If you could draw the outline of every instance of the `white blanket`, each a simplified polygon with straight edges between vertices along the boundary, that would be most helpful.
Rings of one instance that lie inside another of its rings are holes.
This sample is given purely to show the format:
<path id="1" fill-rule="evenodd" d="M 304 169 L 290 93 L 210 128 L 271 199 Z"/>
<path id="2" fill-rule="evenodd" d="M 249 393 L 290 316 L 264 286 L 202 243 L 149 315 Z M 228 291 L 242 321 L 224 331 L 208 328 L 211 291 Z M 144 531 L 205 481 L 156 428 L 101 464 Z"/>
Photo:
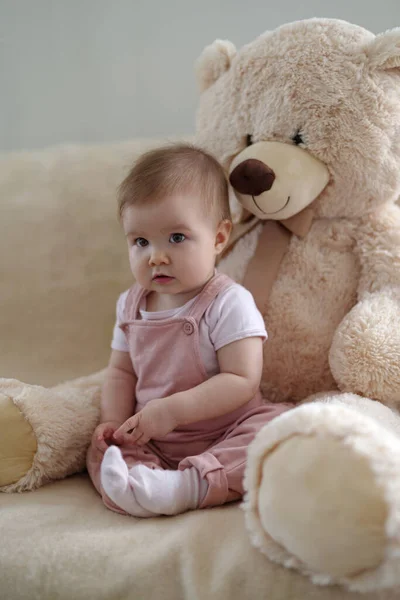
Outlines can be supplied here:
<path id="1" fill-rule="evenodd" d="M 244 526 L 243 513 L 237 504 L 209 510 L 197 511 L 178 516 L 143 520 L 122 516 L 107 510 L 85 475 L 78 475 L 32 492 L 0 495 L 0 600 L 180 600 L 318 600 L 356 600 L 357 596 L 335 588 L 317 588 L 303 576 L 273 564 L 250 545 Z M 363 600 L 395 600 L 395 594 L 369 595 L 363 595 Z"/>

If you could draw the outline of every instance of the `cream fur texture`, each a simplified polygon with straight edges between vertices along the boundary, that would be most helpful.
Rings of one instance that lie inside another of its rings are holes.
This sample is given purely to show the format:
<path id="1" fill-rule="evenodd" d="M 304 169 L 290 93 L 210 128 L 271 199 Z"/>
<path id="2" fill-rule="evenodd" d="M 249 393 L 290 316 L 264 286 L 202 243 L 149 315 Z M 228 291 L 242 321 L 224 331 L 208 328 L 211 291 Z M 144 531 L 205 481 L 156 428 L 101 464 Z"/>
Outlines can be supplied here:
<path id="1" fill-rule="evenodd" d="M 278 142 L 285 146 L 296 144 L 327 167 L 330 181 L 316 198 L 309 198 L 315 219 L 305 238 L 294 236 L 284 257 L 264 315 L 270 341 L 265 345 L 262 387 L 265 397 L 278 403 L 290 399 L 306 405 L 278 419 L 263 430 L 250 450 L 246 482 L 248 494 L 244 507 L 251 538 L 270 558 L 311 574 L 315 583 L 339 583 L 355 590 L 372 590 L 400 585 L 400 567 L 396 559 L 400 551 L 400 479 L 400 420 L 396 410 L 400 405 L 400 211 L 396 203 L 400 193 L 400 29 L 376 36 L 358 26 L 331 19 L 313 19 L 289 24 L 266 33 L 235 53 L 228 68 L 201 95 L 197 118 L 197 140 L 223 163 L 228 173 L 245 159 L 263 157 L 263 143 Z M 256 246 L 261 225 L 241 239 L 219 268 L 241 281 Z M 246 209 L 263 218 L 268 218 L 268 194 L 273 197 L 273 186 L 257 199 L 238 194 Z M 289 177 L 278 165 L 274 178 Z M 287 434 L 280 433 L 288 422 L 294 426 Z M 324 404 L 309 404 L 323 397 Z"/>
<path id="2" fill-rule="evenodd" d="M 99 377 L 88 378 L 80 385 L 79 379 L 72 385 L 49 388 L 25 384 L 13 379 L 0 379 L 0 389 L 12 399 L 31 426 L 37 441 L 37 451 L 33 459 L 32 466 L 23 477 L 16 482 L 1 488 L 3 492 L 17 492 L 33 489 L 50 481 L 62 478 L 85 469 L 86 453 L 92 433 L 98 422 L 100 397 Z"/>
<path id="3" fill-rule="evenodd" d="M 400 419 L 395 420 L 391 411 L 381 404 L 346 393 L 336 400 L 333 394 L 321 401 L 299 407 L 277 419 L 273 427 L 266 427 L 258 434 L 249 451 L 249 464 L 246 475 L 247 494 L 244 505 L 246 520 L 254 544 L 273 560 L 311 575 L 315 583 L 324 584 L 340 583 L 355 591 L 365 592 L 382 587 L 397 587 L 399 583 L 399 559 L 398 542 L 400 534 Z M 312 564 L 328 566 L 328 570 L 314 569 Z M 300 559 L 299 555 L 307 555 L 307 563 Z M 271 521 L 270 533 L 264 528 Z M 259 498 L 264 489 L 264 499 Z M 298 553 L 288 550 L 298 548 Z"/>

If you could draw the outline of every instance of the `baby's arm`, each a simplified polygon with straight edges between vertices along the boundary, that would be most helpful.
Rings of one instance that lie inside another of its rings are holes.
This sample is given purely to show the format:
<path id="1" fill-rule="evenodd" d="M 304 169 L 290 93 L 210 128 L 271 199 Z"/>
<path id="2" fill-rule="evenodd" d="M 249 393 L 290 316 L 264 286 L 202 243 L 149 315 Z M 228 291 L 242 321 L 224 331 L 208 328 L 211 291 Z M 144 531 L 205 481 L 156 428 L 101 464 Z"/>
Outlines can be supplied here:
<path id="1" fill-rule="evenodd" d="M 107 448 L 107 440 L 112 442 L 113 434 L 117 428 L 129 417 L 134 413 L 136 379 L 129 353 L 116 350 L 112 350 L 102 390 L 100 423 L 93 434 L 93 441 L 98 448 L 103 451 Z"/>
<path id="2" fill-rule="evenodd" d="M 173 413 L 179 425 L 189 424 L 198 421 L 215 418 L 233 411 L 251 400 L 259 389 L 262 374 L 263 356 L 263 343 L 261 337 L 249 337 L 229 344 L 221 348 L 217 353 L 220 370 L 220 373 L 214 376 L 192 389 L 172 395 L 167 400 L 169 410 Z"/>
<path id="3" fill-rule="evenodd" d="M 116 350 L 112 350 L 102 390 L 101 405 L 101 422 L 112 421 L 122 423 L 133 414 L 135 403 L 135 395 L 136 379 L 129 353 Z"/>

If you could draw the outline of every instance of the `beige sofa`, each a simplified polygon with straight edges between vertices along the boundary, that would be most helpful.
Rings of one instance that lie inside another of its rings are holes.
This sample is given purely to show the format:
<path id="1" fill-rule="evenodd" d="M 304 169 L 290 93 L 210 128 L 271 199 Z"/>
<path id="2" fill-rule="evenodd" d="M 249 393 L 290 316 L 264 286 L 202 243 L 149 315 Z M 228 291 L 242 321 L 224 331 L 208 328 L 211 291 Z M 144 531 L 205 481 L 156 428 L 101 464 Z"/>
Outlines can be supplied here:
<path id="1" fill-rule="evenodd" d="M 150 140 L 96 147 L 61 147 L 39 152 L 4 155 L 0 163 L 0 376 L 49 386 L 101 370 L 107 362 L 117 294 L 129 284 L 130 279 L 124 243 L 116 217 L 115 189 L 127 167 L 137 153 L 154 144 Z M 250 545 L 239 504 L 167 518 L 143 520 L 120 516 L 107 510 L 83 473 L 23 494 L 0 494 L 0 598 L 11 600 L 134 600 L 218 599 L 223 600 L 344 600 L 355 596 L 336 587 L 316 587 L 305 577 L 272 563 Z M 394 593 L 386 592 L 381 594 L 366 594 L 363 598 L 395 599 Z"/>

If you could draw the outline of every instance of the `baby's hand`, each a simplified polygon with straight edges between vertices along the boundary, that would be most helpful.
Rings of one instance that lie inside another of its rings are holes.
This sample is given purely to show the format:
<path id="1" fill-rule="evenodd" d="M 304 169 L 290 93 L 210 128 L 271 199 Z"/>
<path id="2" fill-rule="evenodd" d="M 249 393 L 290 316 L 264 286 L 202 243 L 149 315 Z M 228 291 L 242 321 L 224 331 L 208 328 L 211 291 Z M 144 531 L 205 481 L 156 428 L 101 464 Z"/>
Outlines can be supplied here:
<path id="1" fill-rule="evenodd" d="M 98 425 L 95 430 L 92 437 L 92 442 L 96 447 L 99 450 L 104 453 L 108 447 L 112 444 L 118 444 L 114 438 L 114 432 L 117 430 L 121 423 L 116 421 L 108 421 Z"/>
<path id="2" fill-rule="evenodd" d="M 162 438 L 175 429 L 178 424 L 171 413 L 168 409 L 166 399 L 159 399 L 148 402 L 144 408 L 139 412 L 125 421 L 114 433 L 114 439 L 119 443 L 136 444 L 140 446 L 144 445 L 151 439 L 155 439 Z"/>

